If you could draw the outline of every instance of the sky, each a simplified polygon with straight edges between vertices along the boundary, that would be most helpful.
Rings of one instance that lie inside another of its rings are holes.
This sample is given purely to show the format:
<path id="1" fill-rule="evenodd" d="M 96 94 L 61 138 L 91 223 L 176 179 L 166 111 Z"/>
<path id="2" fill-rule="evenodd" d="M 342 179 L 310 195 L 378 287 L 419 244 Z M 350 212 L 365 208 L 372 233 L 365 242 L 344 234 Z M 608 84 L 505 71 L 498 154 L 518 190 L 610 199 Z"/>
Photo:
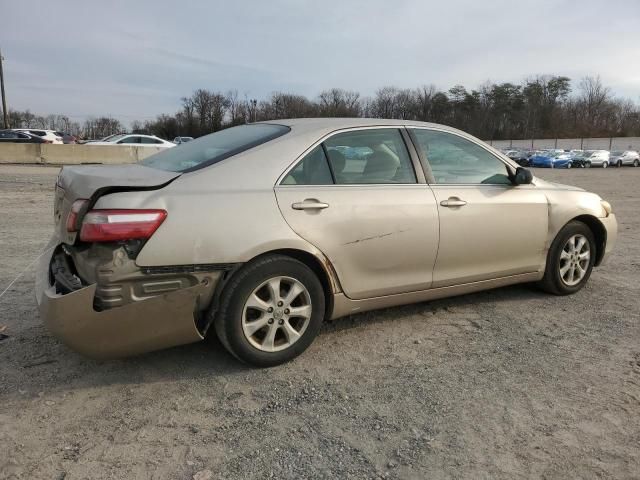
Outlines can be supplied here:
<path id="1" fill-rule="evenodd" d="M 378 87 L 390 85 L 406 88 L 432 84 L 444 90 L 458 83 L 472 89 L 487 81 L 518 83 L 535 74 L 565 75 L 577 82 L 585 75 L 598 75 L 614 94 L 640 103 L 640 0 L 564 0 L 506 1 L 451 0 L 436 2 L 425 0 L 185 0 L 181 2 L 160 0 L 98 1 L 62 0 L 58 2 L 1 0 L 0 46 L 3 56 L 8 107 L 40 114 L 57 113 L 81 122 L 89 116 L 110 115 L 126 122 L 151 119 L 161 113 L 175 113 L 180 107 L 180 99 L 199 88 L 225 92 L 235 88 L 242 97 L 263 99 L 276 90 L 316 97 L 321 90 L 336 87 L 358 91 L 364 96 L 373 95 Z"/>

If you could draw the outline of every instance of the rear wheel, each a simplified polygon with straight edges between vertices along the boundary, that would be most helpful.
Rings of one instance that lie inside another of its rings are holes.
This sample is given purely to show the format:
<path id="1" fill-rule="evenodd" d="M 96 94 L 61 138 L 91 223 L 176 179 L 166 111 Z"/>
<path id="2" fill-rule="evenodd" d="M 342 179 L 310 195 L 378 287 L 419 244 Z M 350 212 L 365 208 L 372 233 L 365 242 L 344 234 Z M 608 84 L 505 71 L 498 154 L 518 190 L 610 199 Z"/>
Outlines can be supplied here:
<path id="1" fill-rule="evenodd" d="M 609 163 L 605 161 L 606 162 L 603 162 L 602 168 L 608 168 L 609 164 Z"/>
<path id="2" fill-rule="evenodd" d="M 568 161 L 567 166 L 566 168 L 568 169 L 572 168 L 572 164 L 573 163 L 569 162 Z"/>
<path id="3" fill-rule="evenodd" d="M 636 158 L 633 162 L 633 167 L 638 167 L 640 165 L 640 161 L 637 159 Z"/>
<path id="4" fill-rule="evenodd" d="M 572 221 L 562 228 L 554 240 L 548 253 L 545 273 L 540 285 L 545 291 L 558 295 L 566 295 L 574 293 L 583 288 L 590 276 L 595 260 L 596 251 L 594 237 L 592 232 L 587 225 L 578 221 Z"/>
<path id="5" fill-rule="evenodd" d="M 312 342 L 318 333 L 325 313 L 324 291 L 318 278 L 305 264 L 292 258 L 280 255 L 269 255 L 251 262 L 234 275 L 223 292 L 218 313 L 214 321 L 215 330 L 222 344 L 235 356 L 242 361 L 258 367 L 270 367 L 289 361 L 302 353 Z"/>
<path id="6" fill-rule="evenodd" d="M 619 169 L 621 167 L 623 166 L 622 161 L 618 161 L 616 165 Z"/>

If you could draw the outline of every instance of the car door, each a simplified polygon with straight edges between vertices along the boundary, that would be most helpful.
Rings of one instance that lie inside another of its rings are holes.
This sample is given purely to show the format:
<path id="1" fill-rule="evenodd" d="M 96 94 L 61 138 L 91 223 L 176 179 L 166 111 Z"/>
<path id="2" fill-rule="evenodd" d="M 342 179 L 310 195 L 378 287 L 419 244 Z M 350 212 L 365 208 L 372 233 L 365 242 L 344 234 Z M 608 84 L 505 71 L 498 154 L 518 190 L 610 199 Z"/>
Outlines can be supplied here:
<path id="1" fill-rule="evenodd" d="M 439 209 L 440 235 L 439 248 L 433 274 L 433 287 L 442 287 L 538 271 L 544 260 L 546 239 L 548 230 L 548 208 L 546 196 L 533 185 L 513 185 L 505 162 L 483 145 L 467 137 L 447 131 L 434 129 L 412 128 L 410 132 L 418 150 Z"/>
<path id="2" fill-rule="evenodd" d="M 408 151 L 402 131 L 396 127 L 355 129 L 334 134 L 309 150 L 281 179 L 275 190 L 280 210 L 287 222 L 294 231 L 319 249 L 328 257 L 336 271 L 344 292 L 349 298 L 360 299 L 428 289 L 432 282 L 432 273 L 438 246 L 438 213 L 433 193 L 425 183 L 418 183 L 414 163 Z"/>

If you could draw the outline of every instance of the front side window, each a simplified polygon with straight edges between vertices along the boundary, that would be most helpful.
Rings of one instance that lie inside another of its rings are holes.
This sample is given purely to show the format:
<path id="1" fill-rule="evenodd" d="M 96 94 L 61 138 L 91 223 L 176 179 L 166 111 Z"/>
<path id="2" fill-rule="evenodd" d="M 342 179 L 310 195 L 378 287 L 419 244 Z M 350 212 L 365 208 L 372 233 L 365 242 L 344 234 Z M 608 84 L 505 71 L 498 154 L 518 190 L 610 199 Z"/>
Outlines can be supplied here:
<path id="1" fill-rule="evenodd" d="M 178 148 L 170 148 L 144 159 L 141 163 L 147 166 L 163 170 L 178 172 L 187 172 L 196 170 L 216 163 L 284 135 L 290 131 L 290 127 L 274 124 L 253 124 L 233 127 L 210 134 L 189 142 Z"/>
<path id="2" fill-rule="evenodd" d="M 418 146 L 427 162 L 426 169 L 431 171 L 432 175 L 431 181 L 437 184 L 512 184 L 506 165 L 491 153 L 480 146 L 462 137 L 451 133 L 433 130 L 421 129 L 411 129 Z"/>

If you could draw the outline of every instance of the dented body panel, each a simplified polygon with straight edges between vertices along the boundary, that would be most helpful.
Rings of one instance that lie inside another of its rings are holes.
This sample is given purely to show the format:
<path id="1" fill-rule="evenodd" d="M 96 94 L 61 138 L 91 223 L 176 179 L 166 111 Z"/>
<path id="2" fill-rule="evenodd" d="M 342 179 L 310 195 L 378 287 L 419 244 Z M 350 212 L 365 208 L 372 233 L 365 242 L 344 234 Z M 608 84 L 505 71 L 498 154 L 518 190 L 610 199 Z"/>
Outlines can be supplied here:
<path id="1" fill-rule="evenodd" d="M 93 283 L 67 294 L 58 293 L 50 271 L 51 262 L 60 239 L 54 235 L 37 266 L 35 293 L 40 315 L 48 329 L 60 340 L 74 350 L 91 358 L 102 359 L 123 357 L 202 340 L 203 336 L 196 326 L 197 310 L 207 306 L 202 300 L 210 297 L 220 274 L 215 276 L 211 281 L 129 302 L 118 307 L 99 310 L 94 307 L 97 284 Z"/>

